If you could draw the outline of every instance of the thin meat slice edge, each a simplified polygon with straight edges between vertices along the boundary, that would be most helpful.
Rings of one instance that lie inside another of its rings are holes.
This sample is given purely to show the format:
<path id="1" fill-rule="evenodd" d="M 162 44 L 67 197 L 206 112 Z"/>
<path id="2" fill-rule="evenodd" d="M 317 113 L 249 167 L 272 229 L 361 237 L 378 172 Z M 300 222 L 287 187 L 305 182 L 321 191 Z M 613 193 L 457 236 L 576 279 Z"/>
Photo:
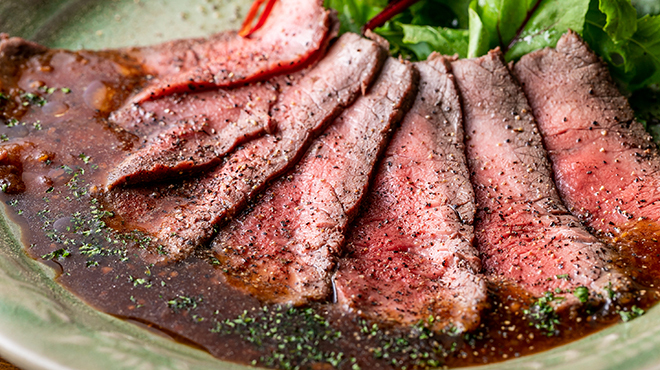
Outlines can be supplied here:
<path id="1" fill-rule="evenodd" d="M 281 92 L 293 84 L 302 76 L 302 71 L 292 75 L 278 76 L 267 81 L 233 89 L 220 89 L 193 94 L 174 95 L 146 102 L 131 109 L 123 109 L 113 114 L 112 120 L 121 127 L 142 138 L 143 144 L 138 150 L 132 153 L 108 173 L 106 185 L 108 189 L 120 185 L 159 181 L 171 178 L 187 176 L 194 172 L 198 172 L 217 164 L 228 153 L 243 143 L 273 130 L 274 123 L 269 114 L 270 109 L 276 102 Z"/>
<path id="2" fill-rule="evenodd" d="M 552 178 L 552 172 L 530 107 L 522 91 L 508 70 L 500 51 L 497 49 L 480 58 L 453 62 L 452 67 L 461 93 L 467 136 L 467 156 L 478 207 L 476 213 L 475 232 L 486 275 L 495 280 L 511 281 L 537 297 L 547 292 L 560 292 L 564 299 L 563 307 L 569 307 L 579 303 L 577 297 L 570 293 L 580 286 L 588 288 L 592 299 L 598 301 L 609 296 L 609 290 L 625 290 L 630 281 L 608 261 L 614 260 L 614 252 L 589 233 L 565 207 L 558 194 Z"/>
<path id="3" fill-rule="evenodd" d="M 473 242 L 474 196 L 470 182 L 464 151 L 462 117 L 459 97 L 453 78 L 449 73 L 449 60 L 439 55 L 432 55 L 427 62 L 415 63 L 421 75 L 417 99 L 395 134 L 381 162 L 373 185 L 365 202 L 366 207 L 351 230 L 347 240 L 347 256 L 341 259 L 334 280 L 338 302 L 350 311 L 356 312 L 373 320 L 394 325 L 414 325 L 421 321 L 430 323 L 431 329 L 439 332 L 446 329 L 465 331 L 476 328 L 480 321 L 480 312 L 486 303 L 486 285 L 480 273 L 481 263 Z"/>
<path id="4" fill-rule="evenodd" d="M 239 211 L 272 180 L 298 161 L 311 141 L 369 86 L 380 70 L 387 56 L 386 52 L 379 44 L 351 33 L 345 33 L 335 42 L 326 56 L 295 85 L 281 96 L 280 101 L 271 110 L 272 117 L 277 124 L 276 132 L 247 143 L 227 156 L 217 168 L 197 178 L 155 189 L 125 188 L 107 193 L 106 201 L 114 210 L 116 215 L 156 238 L 152 242 L 162 253 L 144 257 L 158 260 L 177 260 L 185 257 L 197 247 L 210 241 L 218 225 Z"/>
<path id="5" fill-rule="evenodd" d="M 342 113 L 328 129 L 315 141 L 293 172 L 274 183 L 254 207 L 221 229 L 212 246 L 221 268 L 229 275 L 229 281 L 263 300 L 279 303 L 305 304 L 310 301 L 324 300 L 333 295 L 330 274 L 343 247 L 345 232 L 349 223 L 353 218 L 365 193 L 377 161 L 387 144 L 390 133 L 410 105 L 416 91 L 416 74 L 412 65 L 390 58 L 372 88 Z"/>
<path id="6" fill-rule="evenodd" d="M 228 31 L 214 35 L 207 39 L 194 39 L 174 41 L 151 47 L 135 48 L 123 50 L 142 63 L 145 72 L 156 77 L 130 101 L 138 103 L 175 93 L 192 92 L 215 87 L 231 87 L 266 79 L 271 76 L 298 70 L 321 57 L 330 41 L 336 34 L 336 21 L 332 11 L 324 9 L 322 0 L 279 0 L 275 4 L 263 27 L 248 37 L 242 37 L 235 31 Z"/>
<path id="7" fill-rule="evenodd" d="M 520 81 L 533 109 L 550 156 L 559 192 L 571 212 L 606 241 L 615 242 L 622 255 L 634 260 L 629 266 L 639 266 L 643 274 L 660 275 L 660 261 L 657 257 L 659 249 L 656 241 L 660 234 L 660 160 L 656 145 L 641 123 L 637 121 L 627 100 L 617 89 L 606 66 L 576 33 L 570 31 L 561 37 L 555 49 L 546 48 L 525 56 L 514 67 L 514 72 Z"/>

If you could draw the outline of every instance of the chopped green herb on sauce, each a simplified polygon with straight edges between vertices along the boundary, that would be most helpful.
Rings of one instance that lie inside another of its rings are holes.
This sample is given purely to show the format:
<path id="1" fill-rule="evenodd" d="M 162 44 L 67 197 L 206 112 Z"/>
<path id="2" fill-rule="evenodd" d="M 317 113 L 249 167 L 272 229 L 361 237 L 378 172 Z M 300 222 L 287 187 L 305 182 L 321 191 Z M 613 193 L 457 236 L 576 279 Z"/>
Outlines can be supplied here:
<path id="1" fill-rule="evenodd" d="M 46 260 L 51 260 L 69 257 L 72 254 L 67 250 L 62 248 L 57 250 L 44 255 L 41 257 Z"/>
<path id="2" fill-rule="evenodd" d="M 21 95 L 23 102 L 22 101 L 23 106 L 34 105 L 40 106 L 44 106 L 47 102 L 48 101 L 44 98 L 38 95 L 31 93 L 25 93 Z"/>
<path id="3" fill-rule="evenodd" d="M 537 299 L 528 309 L 524 309 L 523 312 L 530 320 L 529 325 L 534 327 L 544 332 L 546 335 L 550 336 L 554 335 L 557 330 L 556 325 L 560 323 L 558 314 L 555 311 L 554 307 L 552 306 L 552 302 L 565 300 L 563 297 L 557 297 L 551 292 L 546 292 L 545 295 Z"/>
<path id="4" fill-rule="evenodd" d="M 616 312 L 620 315 L 622 322 L 627 322 L 637 317 L 642 316 L 645 312 L 644 310 L 634 305 L 633 305 L 630 310 L 631 311 L 621 310 L 620 310 Z"/>
<path id="5" fill-rule="evenodd" d="M 588 301 L 589 295 L 589 289 L 583 286 L 581 286 L 576 288 L 575 289 L 573 293 L 576 298 L 582 303 L 586 303 Z"/>

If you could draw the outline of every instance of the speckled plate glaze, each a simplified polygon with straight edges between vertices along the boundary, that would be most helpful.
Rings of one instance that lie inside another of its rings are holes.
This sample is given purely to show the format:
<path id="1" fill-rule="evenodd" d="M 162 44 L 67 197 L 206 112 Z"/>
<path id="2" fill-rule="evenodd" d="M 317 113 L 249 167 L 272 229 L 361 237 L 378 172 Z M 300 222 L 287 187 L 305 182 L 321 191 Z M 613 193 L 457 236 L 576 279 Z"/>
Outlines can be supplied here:
<path id="1" fill-rule="evenodd" d="M 115 318 L 93 309 L 53 281 L 53 271 L 26 256 L 22 249 L 20 228 L 8 220 L 3 209 L 0 219 L 0 355 L 25 369 L 187 369 L 239 370 L 247 367 L 217 360 L 205 352 L 177 343 L 132 324 Z M 201 36 L 238 26 L 251 0 L 0 0 L 0 31 L 39 42 L 51 47 L 75 49 L 97 49 L 157 43 L 169 39 Z M 503 369 L 660 369 L 660 307 L 656 307 L 643 316 L 625 324 L 620 324 L 575 342 L 535 355 L 496 364 L 475 368 L 480 370 Z"/>

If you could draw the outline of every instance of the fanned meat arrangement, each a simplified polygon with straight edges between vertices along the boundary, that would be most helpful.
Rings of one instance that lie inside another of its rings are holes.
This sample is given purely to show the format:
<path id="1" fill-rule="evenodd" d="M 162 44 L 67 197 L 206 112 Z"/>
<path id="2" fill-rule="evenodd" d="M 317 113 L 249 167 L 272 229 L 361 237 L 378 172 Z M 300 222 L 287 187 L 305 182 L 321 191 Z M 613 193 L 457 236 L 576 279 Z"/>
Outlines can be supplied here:
<path id="1" fill-rule="evenodd" d="M 635 255 L 640 266 L 646 266 L 648 273 L 658 274 L 658 260 L 654 257 L 660 251 L 655 241 L 660 232 L 660 159 L 652 138 L 635 118 L 628 102 L 616 88 L 604 64 L 575 33 L 569 32 L 560 39 L 556 49 L 544 49 L 525 56 L 515 66 L 514 70 L 530 100 L 553 165 L 559 191 L 571 211 L 600 236 L 609 240 L 614 237 L 625 246 L 620 249 L 623 255 Z"/>
<path id="2" fill-rule="evenodd" d="M 485 284 L 479 273 L 481 264 L 473 244 L 474 197 L 470 183 L 464 153 L 462 119 L 459 97 L 452 77 L 449 73 L 449 62 L 442 56 L 434 55 L 428 61 L 415 64 L 420 73 L 420 86 L 415 103 L 396 132 L 382 160 L 371 191 L 365 203 L 365 210 L 354 225 L 347 242 L 347 257 L 341 260 L 335 279 L 338 303 L 375 320 L 410 326 L 434 316 L 433 329 L 439 331 L 453 325 L 463 331 L 476 328 L 480 320 L 480 311 L 486 303 Z"/>
<path id="3" fill-rule="evenodd" d="M 163 245 L 167 254 L 165 258 L 171 260 L 181 259 L 190 254 L 195 248 L 208 241 L 213 235 L 213 229 L 225 218 L 231 216 L 272 179 L 297 162 L 312 139 L 363 91 L 367 89 L 380 70 L 386 56 L 385 50 L 375 42 L 348 33 L 339 38 L 325 57 L 289 90 L 272 109 L 273 118 L 277 126 L 275 133 L 249 142 L 228 156 L 220 166 L 206 174 L 192 185 L 182 186 L 191 189 L 172 210 L 160 215 L 149 227 L 148 231 L 158 237 L 157 243 Z M 135 199 L 129 191 L 120 190 L 115 201 L 121 202 L 122 207 L 115 210 L 125 219 L 136 219 L 135 212 L 142 212 L 134 207 Z M 334 73 L 338 67 L 342 73 Z M 122 203 L 121 197 L 129 200 Z M 152 193 L 145 193 L 146 198 Z"/>
<path id="4" fill-rule="evenodd" d="M 138 48 L 123 50 L 144 65 L 145 72 L 156 77 L 138 94 L 132 98 L 131 102 L 138 103 L 174 93 L 190 92 L 217 87 L 234 87 L 243 84 L 265 79 L 271 76 L 296 70 L 323 56 L 325 47 L 337 32 L 334 28 L 337 24 L 332 13 L 322 7 L 323 0 L 279 0 L 275 5 L 265 23 L 261 28 L 247 38 L 240 36 L 235 30 L 214 35 L 207 39 L 180 40 L 145 48 Z"/>
<path id="5" fill-rule="evenodd" d="M 172 337 L 197 344 L 224 359 L 281 368 L 432 368 L 478 364 L 547 349 L 640 315 L 659 299 L 660 269 L 660 162 L 657 149 L 602 64 L 575 32 L 564 34 L 556 48 L 536 51 L 507 67 L 499 48 L 473 60 L 432 54 L 427 60 L 414 63 L 388 56 L 388 42 L 373 33 L 337 35 L 339 26 L 334 12 L 325 9 L 321 0 L 256 0 L 243 30 L 146 47 L 99 51 L 53 50 L 0 33 L 0 196 L 15 216 L 27 220 L 27 253 L 60 269 L 59 281 L 102 311 L 169 332 Z M 370 27 L 397 11 L 415 1 L 393 1 Z M 249 22 L 260 13 L 256 27 Z"/>
<path id="6" fill-rule="evenodd" d="M 332 292 L 330 275 L 344 243 L 344 234 L 358 207 L 367 187 L 375 164 L 387 143 L 390 133 L 408 108 L 415 94 L 416 77 L 412 66 L 390 59 L 385 65 L 378 79 L 370 90 L 343 113 L 312 145 L 306 156 L 302 158 L 294 172 L 285 176 L 270 187 L 255 206 L 220 230 L 212 245 L 216 256 L 236 284 L 244 287 L 253 294 L 274 302 L 302 304 L 310 300 L 326 299 Z"/>
<path id="7" fill-rule="evenodd" d="M 465 121 L 467 155 L 477 203 L 475 232 L 486 275 L 494 279 L 510 280 L 537 296 L 550 292 L 571 292 L 579 286 L 585 286 L 605 298 L 605 288 L 612 286 L 616 289 L 625 283 L 622 275 L 608 264 L 614 254 L 586 230 L 567 210 L 560 199 L 553 182 L 551 169 L 530 107 L 521 89 L 514 81 L 498 49 L 478 59 L 460 60 L 451 63 L 462 96 Z M 575 295 L 566 294 L 567 301 L 576 301 Z"/>

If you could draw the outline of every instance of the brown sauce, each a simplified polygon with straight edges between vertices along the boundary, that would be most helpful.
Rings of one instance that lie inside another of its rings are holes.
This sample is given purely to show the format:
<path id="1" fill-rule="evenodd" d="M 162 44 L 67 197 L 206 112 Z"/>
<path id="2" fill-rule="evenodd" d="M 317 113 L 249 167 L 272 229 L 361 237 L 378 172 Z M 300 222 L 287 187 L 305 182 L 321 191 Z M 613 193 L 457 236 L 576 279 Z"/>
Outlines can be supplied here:
<path id="1" fill-rule="evenodd" d="M 35 101 L 3 113 L 8 116 L 0 124 L 0 133 L 7 144 L 17 145 L 5 157 L 21 156 L 22 162 L 0 158 L 0 164 L 22 166 L 11 171 L 20 171 L 26 191 L 0 195 L 17 222 L 26 226 L 26 252 L 57 269 L 59 282 L 89 304 L 105 312 L 166 334 L 175 340 L 205 349 L 219 358 L 244 363 L 283 368 L 305 368 L 324 369 L 336 367 L 346 369 L 456 367 L 496 362 L 536 353 L 580 338 L 625 319 L 632 318 L 658 301 L 657 283 L 660 259 L 656 259 L 658 228 L 654 223 L 641 224 L 614 239 L 620 247 L 634 249 L 637 257 L 620 262 L 641 287 L 634 295 L 616 297 L 613 304 L 592 306 L 588 302 L 577 309 L 557 313 L 547 307 L 555 297 L 550 294 L 542 301 L 526 295 L 512 286 L 494 282 L 489 284 L 490 308 L 483 314 L 481 326 L 475 332 L 459 335 L 449 332 L 441 334 L 429 332 L 424 323 L 403 329 L 366 321 L 331 304 L 319 304 L 306 308 L 291 308 L 264 304 L 228 285 L 221 266 L 203 251 L 176 264 L 150 265 L 140 257 L 149 242 L 148 237 L 136 230 L 115 231 L 111 226 L 121 224 L 98 198 L 103 176 L 123 158 L 136 140 L 131 135 L 114 128 L 107 122 L 108 113 L 119 106 L 141 81 L 140 69 L 120 54 L 52 51 L 45 55 L 32 58 L 25 64 L 18 84 L 21 91 L 38 95 Z M 6 186 L 18 186 L 17 179 Z"/>

